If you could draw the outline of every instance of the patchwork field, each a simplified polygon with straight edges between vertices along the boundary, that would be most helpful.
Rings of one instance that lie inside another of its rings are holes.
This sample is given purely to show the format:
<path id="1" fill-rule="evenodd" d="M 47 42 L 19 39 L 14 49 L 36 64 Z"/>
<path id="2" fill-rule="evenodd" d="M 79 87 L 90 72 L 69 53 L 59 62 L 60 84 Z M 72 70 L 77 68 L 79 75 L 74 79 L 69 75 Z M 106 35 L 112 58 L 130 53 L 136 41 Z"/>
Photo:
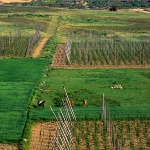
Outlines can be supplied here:
<path id="1" fill-rule="evenodd" d="M 117 149 L 118 139 L 119 136 L 119 149 L 141 149 L 148 150 L 150 145 L 149 138 L 150 126 L 149 122 L 150 116 L 150 87 L 149 50 L 150 46 L 149 41 L 150 15 L 129 10 L 120 10 L 115 12 L 111 12 L 106 10 L 76 10 L 58 8 L 40 7 L 0 6 L 0 58 L 0 95 L 0 102 L 2 107 L 0 109 L 0 142 L 8 145 L 0 145 L 0 149 L 17 149 L 25 150 L 37 148 L 41 150 L 46 149 L 52 149 L 50 142 L 56 130 L 56 119 L 49 107 L 52 106 L 55 113 L 57 114 L 62 106 L 62 100 L 65 96 L 64 91 L 62 86 L 64 85 L 67 91 L 70 100 L 74 102 L 73 109 L 77 119 L 73 129 L 74 137 L 74 149 L 78 150 L 89 149 L 111 149 L 113 143 Z M 102 104 L 103 94 L 104 92 L 107 111 L 110 113 L 112 121 L 107 118 L 107 127 L 102 122 Z M 48 38 L 41 54 L 36 58 L 28 58 L 33 56 L 33 51 L 39 44 L 42 38 Z M 27 48 L 36 34 L 40 32 L 27 56 Z M 69 55 L 71 65 L 69 65 L 65 52 L 65 47 L 70 44 L 70 52 Z M 38 108 L 37 104 L 37 100 L 44 100 L 45 104 L 44 108 Z M 10 147 L 8 142 L 17 145 Z M 110 122 L 113 124 L 110 131 Z M 84 105 L 83 100 L 88 102 Z M 72 40 L 69 44 L 66 41 Z M 121 87 L 122 88 L 113 88 L 117 86 Z M 38 124 L 38 122 L 47 122 L 43 123 Z M 115 131 L 113 135 L 111 131 Z"/>

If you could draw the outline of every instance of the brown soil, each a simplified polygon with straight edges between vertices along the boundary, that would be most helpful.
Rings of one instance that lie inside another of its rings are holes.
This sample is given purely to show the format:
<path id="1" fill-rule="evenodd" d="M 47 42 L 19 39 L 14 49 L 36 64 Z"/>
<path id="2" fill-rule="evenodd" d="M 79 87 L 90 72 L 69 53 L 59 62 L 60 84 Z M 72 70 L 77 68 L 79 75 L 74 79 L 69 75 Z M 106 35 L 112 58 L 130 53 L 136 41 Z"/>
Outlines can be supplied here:
<path id="1" fill-rule="evenodd" d="M 5 144 L 0 144 L 0 150 L 18 150 L 17 146 L 13 145 Z"/>
<path id="2" fill-rule="evenodd" d="M 146 13 L 150 14 L 150 12 L 148 11 L 143 10 L 145 9 L 132 9 L 132 11 L 139 12 Z"/>
<path id="3" fill-rule="evenodd" d="M 40 41 L 39 41 L 38 45 L 35 49 L 32 55 L 33 59 L 34 58 L 38 57 L 41 53 L 43 48 L 44 48 L 44 46 L 48 40 L 48 38 L 44 38 Z"/>
<path id="4" fill-rule="evenodd" d="M 52 63 L 52 67 L 55 68 L 65 68 L 70 66 L 66 65 L 66 58 L 65 49 L 65 45 L 63 44 L 59 44 L 57 48 L 56 53 L 54 55 Z"/>
<path id="5" fill-rule="evenodd" d="M 52 150 L 52 146 L 53 146 L 54 139 L 53 139 L 56 132 L 57 124 L 57 122 L 51 121 L 53 122 L 39 123 L 34 126 L 33 125 L 32 132 L 30 146 L 30 150 Z"/>
<path id="6" fill-rule="evenodd" d="M 33 0 L 0 0 L 1 1 L 4 3 L 19 2 L 31 2 Z"/>
<path id="7" fill-rule="evenodd" d="M 97 122 L 91 121 L 79 121 L 75 126 L 73 133 L 74 137 L 73 141 L 74 141 L 73 145 L 73 149 L 85 150 L 88 149 L 94 150 L 95 149 L 102 149 L 104 150 L 106 145 L 107 145 L 108 150 L 113 149 L 112 147 L 111 136 L 111 131 L 108 125 L 106 136 L 106 138 L 103 133 L 104 131 L 104 127 L 101 121 L 95 121 Z M 144 120 L 140 121 L 141 120 L 138 120 L 134 121 L 120 121 L 114 122 L 114 137 L 116 137 L 116 132 L 118 133 L 119 141 L 119 146 L 121 150 L 130 150 L 132 146 L 137 150 L 141 147 L 145 150 L 149 150 L 149 146 L 148 141 L 150 137 L 149 132 L 150 134 L 149 122 L 148 120 Z M 55 122 L 48 122 L 46 123 L 41 123 L 37 124 L 33 127 L 32 132 L 31 143 L 30 150 L 36 150 L 34 149 L 41 150 L 52 150 L 52 146 L 54 142 L 54 135 L 57 127 L 57 123 Z M 137 136 L 136 132 L 136 128 L 139 128 L 139 136 Z M 121 125 L 123 125 L 123 129 L 121 131 Z M 128 130 L 128 125 L 130 128 L 130 130 Z M 133 145 L 130 144 L 133 143 Z"/>

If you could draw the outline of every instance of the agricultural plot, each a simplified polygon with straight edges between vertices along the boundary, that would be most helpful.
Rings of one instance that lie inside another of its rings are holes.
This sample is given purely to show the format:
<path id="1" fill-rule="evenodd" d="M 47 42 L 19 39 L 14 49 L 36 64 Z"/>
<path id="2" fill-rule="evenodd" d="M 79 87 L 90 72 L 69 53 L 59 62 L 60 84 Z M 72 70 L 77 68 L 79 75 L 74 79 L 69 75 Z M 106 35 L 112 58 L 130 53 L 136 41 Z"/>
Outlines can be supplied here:
<path id="1" fill-rule="evenodd" d="M 20 7 L 2 6 L 0 9 L 1 14 L 0 19 L 1 24 L 0 27 L 1 34 L 0 41 L 0 51 L 1 57 L 24 57 L 25 52 L 25 48 L 29 42 L 27 38 L 34 34 L 40 23 L 41 30 L 41 37 L 47 37 L 52 36 L 47 43 L 41 55 L 41 59 L 6 59 L 0 60 L 0 102 L 2 107 L 0 109 L 0 118 L 2 121 L 0 125 L 0 142 L 5 143 L 7 142 L 16 143 L 23 149 L 27 150 L 30 142 L 30 127 L 33 122 L 55 120 L 55 118 L 48 106 L 52 106 L 55 113 L 58 113 L 59 109 L 62 104 L 61 99 L 65 97 L 62 88 L 62 84 L 66 87 L 70 100 L 74 101 L 73 109 L 78 120 L 86 120 L 82 122 L 77 122 L 74 129 L 74 149 L 90 149 L 108 148 L 112 142 L 108 142 L 110 138 L 110 134 L 106 132 L 101 122 L 97 120 L 101 120 L 102 106 L 102 94 L 105 93 L 106 102 L 114 122 L 114 130 L 118 130 L 118 135 L 120 139 L 119 146 L 128 148 L 137 149 L 138 145 L 142 149 L 149 147 L 149 134 L 149 123 L 150 113 L 149 105 L 150 75 L 149 69 L 81 69 L 71 70 L 49 68 L 43 73 L 42 71 L 51 60 L 58 43 L 64 44 L 66 40 L 66 32 L 70 31 L 74 33 L 83 33 L 88 33 L 88 40 L 86 35 L 86 40 L 78 39 L 72 33 L 73 38 L 70 49 L 70 61 L 77 66 L 88 66 L 95 67 L 97 64 L 103 67 L 107 66 L 111 67 L 136 65 L 140 67 L 148 67 L 150 62 L 149 58 L 149 14 L 136 13 L 124 10 L 116 12 L 85 10 L 73 10 L 44 7 Z M 51 124 L 46 125 L 36 126 L 35 133 L 31 138 L 34 144 L 29 148 L 50 148 L 49 140 L 51 139 Z M 37 100 L 45 100 L 45 108 L 37 108 Z M 138 118 L 144 121 L 126 122 L 116 120 L 129 120 Z M 112 89 L 111 87 L 119 84 L 123 89 Z M 124 126 L 123 133 L 130 133 L 126 136 L 122 135 L 122 129 Z M 96 38 L 93 31 L 101 35 Z M 87 100 L 87 105 L 83 105 L 83 100 Z M 21 25 L 22 33 L 17 27 Z M 138 34 L 142 35 L 139 40 L 138 36 L 134 36 Z M 90 122 L 87 120 L 95 120 L 95 122 Z M 134 134 L 129 132 L 133 129 Z M 138 136 L 133 141 L 134 136 Z M 78 36 L 84 38 L 81 34 Z M 124 34 L 125 37 L 119 36 Z M 44 142 L 40 144 L 36 142 Z M 97 140 L 101 144 L 99 146 Z M 44 60 L 45 58 L 50 60 Z"/>
<path id="2" fill-rule="evenodd" d="M 88 149 L 98 150 L 103 149 L 109 149 L 107 150 L 118 148 L 122 150 L 128 150 L 133 149 L 137 150 L 139 149 L 148 150 L 150 145 L 149 128 L 150 124 L 149 120 L 141 120 L 119 121 L 114 121 L 113 124 L 113 129 L 111 125 L 110 127 L 108 122 L 107 121 L 108 126 L 107 128 L 103 126 L 102 122 L 98 120 L 88 121 L 90 120 L 86 120 L 82 121 L 78 121 L 74 123 L 73 132 L 74 137 L 73 140 L 73 149 L 77 150 Z M 53 135 L 55 132 L 57 126 L 57 122 L 50 122 L 46 123 L 41 123 L 34 126 L 32 132 L 32 138 L 31 145 L 30 149 L 37 148 L 39 149 L 42 148 L 52 149 L 52 144 L 50 143 L 54 141 Z"/>
<path id="3" fill-rule="evenodd" d="M 46 7 L 24 7 L 16 6 L 18 7 L 6 6 L 1 6 L 0 12 L 1 12 L 0 20 L 3 25 L 0 29 L 2 31 L 1 34 L 4 33 L 8 33 L 9 30 L 10 32 L 10 28 L 13 29 L 16 27 L 16 24 L 20 24 L 20 21 L 23 27 L 24 33 L 28 33 L 33 34 L 38 24 L 42 27 L 41 31 L 41 35 L 45 37 L 48 37 L 56 33 L 59 39 L 60 43 L 65 43 L 65 37 L 67 32 L 70 31 L 82 31 L 88 31 L 90 30 L 98 32 L 105 34 L 112 34 L 123 35 L 121 34 L 128 36 L 129 34 L 134 35 L 140 34 L 144 35 L 148 35 L 149 33 L 149 14 L 138 13 L 126 10 L 121 10 L 116 12 L 112 12 L 104 10 L 97 10 L 99 11 L 91 10 L 72 10 L 56 8 Z M 59 25 L 59 29 L 58 31 L 56 27 Z"/>
<path id="4" fill-rule="evenodd" d="M 84 67 L 88 66 L 111 67 L 120 67 L 118 66 L 126 67 L 124 66 L 131 67 L 139 66 L 144 67 L 148 67 L 150 64 L 150 57 L 149 48 L 150 50 L 149 36 L 145 36 L 123 37 L 113 35 L 111 36 L 105 36 L 92 34 L 92 32 L 89 32 L 89 36 L 88 34 L 87 37 L 85 33 L 76 34 L 70 33 L 72 34 L 68 34 L 66 46 L 66 52 L 69 63 L 73 66 L 80 66 Z"/>
<path id="5" fill-rule="evenodd" d="M 29 37 L 30 36 L 26 36 L 22 35 L 22 31 L 20 27 L 18 27 L 18 31 L 13 33 L 10 32 L 7 36 L 7 33 L 5 36 L 1 36 L 0 39 L 0 57 L 17 57 L 21 58 L 26 57 L 31 55 L 31 52 L 33 48 L 38 40 L 40 36 L 40 29 L 36 30 L 35 34 L 33 34 L 33 35 Z"/>
<path id="6" fill-rule="evenodd" d="M 129 122 L 123 121 L 118 121 L 113 123 L 113 130 L 111 126 L 105 127 L 101 121 L 96 120 L 94 121 L 80 121 L 76 122 L 73 131 L 75 139 L 75 145 L 74 149 L 78 150 L 87 149 L 91 149 L 95 150 L 106 149 L 110 150 L 111 149 L 116 149 L 118 148 L 122 150 L 137 150 L 139 149 L 148 150 L 150 145 L 150 136 L 149 138 L 150 127 L 149 129 L 150 124 L 149 120 L 141 120 L 127 121 Z"/>
<path id="7" fill-rule="evenodd" d="M 0 101 L 1 105 L 0 112 L 0 118 L 1 122 L 0 127 L 0 142 L 13 142 L 18 143 L 19 141 L 22 137 L 24 133 L 24 130 L 25 126 L 28 116 L 28 107 L 30 103 L 32 98 L 33 90 L 39 81 L 42 74 L 42 70 L 47 66 L 45 65 L 49 62 L 45 60 L 35 59 L 32 60 L 28 59 L 1 59 L 0 62 L 1 65 L 0 70 Z"/>
<path id="8" fill-rule="evenodd" d="M 31 111 L 30 117 L 34 119 L 38 119 L 38 115 L 42 119 L 54 119 L 53 115 L 45 115 L 50 113 L 49 106 L 56 106 L 58 107 L 63 106 L 61 100 L 64 96 L 62 85 L 66 85 L 65 86 L 68 92 L 69 98 L 74 101 L 74 111 L 78 119 L 82 119 L 88 117 L 91 119 L 94 118 L 101 118 L 102 98 L 102 94 L 105 94 L 106 101 L 110 110 L 114 118 L 127 118 L 125 119 L 132 118 L 149 118 L 149 96 L 150 98 L 149 91 L 149 69 L 75 69 L 70 70 L 60 69 L 52 69 L 47 72 L 46 76 L 35 92 L 35 96 L 33 100 L 31 105 L 36 105 L 36 99 L 42 99 L 46 100 L 45 107 L 43 110 L 35 110 Z M 123 88 L 121 89 L 112 89 L 111 87 L 117 84 L 121 84 Z M 86 98 L 87 104 L 84 108 L 83 102 Z"/>
<path id="9" fill-rule="evenodd" d="M 25 57 L 26 53 L 26 49 L 28 44 L 29 37 L 21 37 L 21 40 L 19 37 L 9 36 L 8 38 L 7 34 L 5 37 L 0 37 L 0 43 L 1 41 L 0 45 L 1 49 L 0 50 L 0 57 Z"/>

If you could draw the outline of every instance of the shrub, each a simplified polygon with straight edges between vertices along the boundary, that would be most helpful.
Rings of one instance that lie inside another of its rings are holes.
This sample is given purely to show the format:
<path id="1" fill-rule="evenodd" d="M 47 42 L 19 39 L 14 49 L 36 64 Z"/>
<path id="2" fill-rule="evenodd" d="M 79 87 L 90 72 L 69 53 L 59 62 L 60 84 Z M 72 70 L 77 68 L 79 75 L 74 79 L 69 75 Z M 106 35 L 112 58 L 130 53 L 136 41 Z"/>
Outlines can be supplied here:
<path id="1" fill-rule="evenodd" d="M 110 11 L 117 11 L 118 9 L 118 7 L 114 5 L 110 7 L 109 10 Z"/>

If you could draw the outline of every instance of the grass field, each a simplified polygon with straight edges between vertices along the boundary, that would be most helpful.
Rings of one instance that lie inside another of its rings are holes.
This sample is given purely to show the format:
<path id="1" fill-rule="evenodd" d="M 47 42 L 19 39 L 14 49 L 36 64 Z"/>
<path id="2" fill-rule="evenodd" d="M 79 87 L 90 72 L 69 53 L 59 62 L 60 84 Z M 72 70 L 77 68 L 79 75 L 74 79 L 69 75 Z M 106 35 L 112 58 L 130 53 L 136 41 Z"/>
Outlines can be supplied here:
<path id="1" fill-rule="evenodd" d="M 101 98 L 103 93 L 105 93 L 108 104 L 114 106 L 132 106 L 130 105 L 139 106 L 141 105 L 146 106 L 149 104 L 149 87 L 150 82 L 149 79 L 149 69 L 82 69 L 72 70 L 58 69 L 56 70 L 50 70 L 47 75 L 46 79 L 42 79 L 46 82 L 44 85 L 40 85 L 39 89 L 42 89 L 43 89 L 43 91 L 41 90 L 42 94 L 42 99 L 48 99 L 49 102 L 48 105 L 51 103 L 55 106 L 56 106 L 55 101 L 59 101 L 59 99 L 63 98 L 63 90 L 62 85 L 65 85 L 66 89 L 68 89 L 68 94 L 70 98 L 71 99 L 75 101 L 75 106 L 82 106 L 82 100 L 87 99 L 88 101 L 88 105 L 101 106 Z M 111 89 L 111 85 L 112 86 L 116 84 L 121 84 L 123 88 L 124 89 Z M 52 90 L 48 93 L 44 92 L 44 90 L 49 90 L 47 89 Z M 37 96 L 38 94 L 41 91 L 37 91 Z M 60 106 L 59 102 L 58 106 Z M 144 98 L 144 103 L 143 101 Z"/>
<path id="2" fill-rule="evenodd" d="M 31 101 L 32 97 L 33 91 L 35 87 L 39 81 L 42 75 L 42 71 L 46 66 L 47 63 L 48 65 L 48 61 L 44 60 L 36 59 L 0 59 L 0 65 L 1 63 L 0 70 L 0 101 L 1 105 L 0 112 L 0 118 L 1 122 L 0 127 L 0 142 L 19 142 L 19 141 L 23 135 L 23 130 L 24 130 L 28 115 L 28 107 Z"/>
<path id="3" fill-rule="evenodd" d="M 102 96 L 104 92 L 105 98 L 109 109 L 113 116 L 113 118 L 119 119 L 127 118 L 125 119 L 132 118 L 141 117 L 145 118 L 149 118 L 149 99 L 150 95 L 148 91 L 150 90 L 149 69 L 75 69 L 71 70 L 59 69 L 52 69 L 47 72 L 46 76 L 41 83 L 35 92 L 35 95 L 31 106 L 36 106 L 36 99 L 42 99 L 46 101 L 45 108 L 44 110 L 39 109 L 31 111 L 31 118 L 38 119 L 38 114 L 40 119 L 54 119 L 54 117 L 50 111 L 49 106 L 53 106 L 57 107 L 62 105 L 62 101 L 60 100 L 64 98 L 64 93 L 62 85 L 65 85 L 68 93 L 69 98 L 74 101 L 74 110 L 78 119 L 87 117 L 92 118 L 101 118 L 102 104 Z M 111 89 L 111 87 L 116 84 L 121 84 L 123 88 L 121 89 Z M 87 99 L 87 105 L 83 107 L 83 100 Z M 50 113 L 52 115 L 46 115 Z M 56 112 L 58 111 L 56 107 Z M 81 116 L 82 110 L 83 112 Z M 45 84 L 42 83 L 45 82 Z"/>

